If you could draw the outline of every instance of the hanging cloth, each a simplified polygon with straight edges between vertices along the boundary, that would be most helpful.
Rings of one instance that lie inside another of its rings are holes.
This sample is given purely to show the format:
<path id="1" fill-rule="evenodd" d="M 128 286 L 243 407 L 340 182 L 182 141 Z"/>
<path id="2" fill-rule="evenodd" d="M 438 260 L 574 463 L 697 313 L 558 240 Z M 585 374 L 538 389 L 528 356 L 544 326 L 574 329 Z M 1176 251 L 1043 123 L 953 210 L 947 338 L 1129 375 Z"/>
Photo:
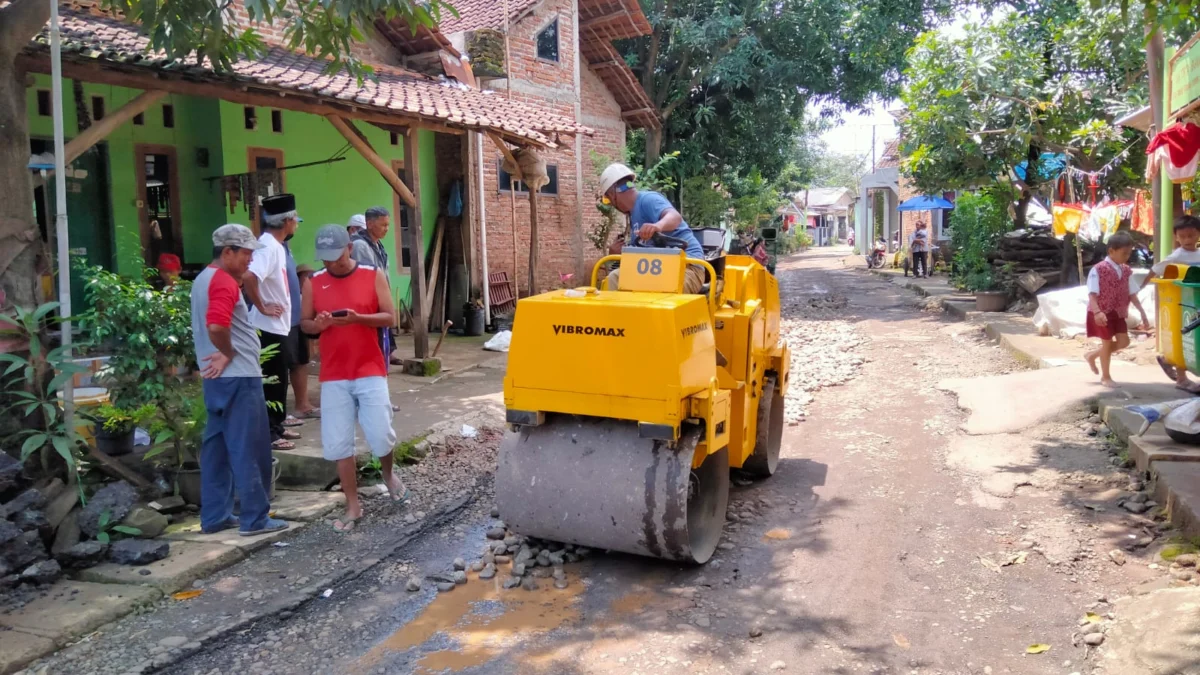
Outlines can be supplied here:
<path id="1" fill-rule="evenodd" d="M 461 180 L 454 180 L 451 186 L 447 207 L 447 215 L 451 217 L 456 217 L 461 216 L 463 209 L 463 202 L 461 194 Z"/>
<path id="2" fill-rule="evenodd" d="M 1147 190 L 1137 190 L 1135 193 L 1134 203 L 1131 216 L 1131 230 L 1152 236 L 1154 233 L 1154 226 L 1152 208 L 1152 201 Z"/>
<path id="3" fill-rule="evenodd" d="M 1077 205 L 1057 204 L 1052 207 L 1053 224 L 1052 222 L 1053 233 L 1057 237 L 1061 237 L 1068 233 L 1078 233 L 1082 222 L 1085 216 L 1084 210 Z"/>
<path id="4" fill-rule="evenodd" d="M 1160 164 L 1169 179 L 1176 183 L 1189 182 L 1197 173 L 1197 161 L 1200 157 L 1200 126 L 1189 122 L 1184 124 L 1176 124 L 1158 133 L 1149 143 L 1146 151 L 1149 158 L 1147 165 L 1147 176 L 1152 180 L 1157 174 Z"/>
<path id="5" fill-rule="evenodd" d="M 1093 225 L 1080 235 L 1088 239 L 1106 241 L 1118 228 L 1120 221 L 1119 207 L 1115 205 L 1107 205 L 1093 210 L 1089 221 Z"/>

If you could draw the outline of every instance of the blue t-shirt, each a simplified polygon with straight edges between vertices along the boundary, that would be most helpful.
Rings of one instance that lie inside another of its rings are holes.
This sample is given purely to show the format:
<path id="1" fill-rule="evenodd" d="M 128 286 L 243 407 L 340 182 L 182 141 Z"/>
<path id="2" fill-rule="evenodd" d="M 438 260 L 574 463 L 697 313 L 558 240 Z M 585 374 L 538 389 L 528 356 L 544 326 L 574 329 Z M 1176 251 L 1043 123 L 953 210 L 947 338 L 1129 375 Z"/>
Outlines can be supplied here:
<path id="1" fill-rule="evenodd" d="M 292 326 L 299 326 L 301 319 L 301 293 L 300 284 L 297 271 L 297 265 L 293 256 L 290 250 L 290 246 L 286 242 L 282 244 L 286 254 L 286 272 L 288 281 L 291 306 L 291 316 Z"/>
<path id="2" fill-rule="evenodd" d="M 643 242 L 636 237 L 641 224 L 658 222 L 665 211 L 674 207 L 667 198 L 660 193 L 652 191 L 639 191 L 634 206 L 630 215 L 635 245 L 651 246 L 650 242 Z M 698 240 L 685 220 L 673 231 L 662 231 L 663 235 L 687 241 L 687 257 L 695 259 L 704 259 L 703 251 Z"/>

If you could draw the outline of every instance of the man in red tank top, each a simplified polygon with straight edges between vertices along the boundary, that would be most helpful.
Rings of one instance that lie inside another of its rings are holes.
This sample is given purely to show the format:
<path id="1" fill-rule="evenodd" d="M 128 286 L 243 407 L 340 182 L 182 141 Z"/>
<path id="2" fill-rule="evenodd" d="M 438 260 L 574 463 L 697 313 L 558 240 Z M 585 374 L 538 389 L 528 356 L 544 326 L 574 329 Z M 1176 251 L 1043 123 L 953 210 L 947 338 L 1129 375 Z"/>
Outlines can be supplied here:
<path id="1" fill-rule="evenodd" d="M 363 514 L 357 491 L 357 468 L 355 460 L 356 426 L 361 426 L 369 449 L 380 460 L 383 477 L 393 501 L 403 501 L 407 491 L 393 470 L 393 451 L 396 441 L 387 382 L 387 364 L 378 339 L 378 330 L 393 325 L 394 321 L 388 281 L 382 271 L 356 262 L 352 257 L 349 236 L 341 225 L 325 225 L 316 234 L 316 255 L 324 264 L 324 269 L 314 273 L 302 296 L 302 331 L 319 336 L 323 455 L 327 460 L 336 462 L 341 486 L 346 498 L 346 514 L 334 522 L 335 531 L 351 531 Z"/>

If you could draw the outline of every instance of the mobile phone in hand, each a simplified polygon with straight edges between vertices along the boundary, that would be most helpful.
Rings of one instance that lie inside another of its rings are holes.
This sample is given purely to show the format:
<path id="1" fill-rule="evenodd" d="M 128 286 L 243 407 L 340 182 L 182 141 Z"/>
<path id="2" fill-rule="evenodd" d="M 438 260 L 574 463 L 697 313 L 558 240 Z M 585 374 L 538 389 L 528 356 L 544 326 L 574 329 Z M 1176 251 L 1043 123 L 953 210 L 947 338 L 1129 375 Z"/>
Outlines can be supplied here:
<path id="1" fill-rule="evenodd" d="M 349 310 L 347 309 L 342 309 L 331 312 L 331 317 L 343 317 L 348 316 Z"/>

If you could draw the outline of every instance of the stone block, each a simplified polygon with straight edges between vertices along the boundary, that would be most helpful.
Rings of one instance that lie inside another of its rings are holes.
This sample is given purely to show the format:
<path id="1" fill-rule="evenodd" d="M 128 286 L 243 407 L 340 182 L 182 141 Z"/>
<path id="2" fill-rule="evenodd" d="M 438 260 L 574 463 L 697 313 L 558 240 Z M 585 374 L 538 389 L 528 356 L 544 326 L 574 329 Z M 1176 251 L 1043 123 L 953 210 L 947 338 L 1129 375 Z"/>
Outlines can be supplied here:
<path id="1" fill-rule="evenodd" d="M 0 673 L 14 673 L 33 661 L 51 653 L 55 650 L 56 646 L 54 642 L 47 638 L 16 630 L 0 631 Z"/>
<path id="2" fill-rule="evenodd" d="M 95 537 L 101 530 L 99 523 L 104 513 L 108 513 L 108 522 L 115 524 L 121 522 L 133 508 L 138 499 L 137 491 L 125 481 L 119 481 L 103 487 L 94 494 L 83 509 L 79 518 L 79 525 L 82 532 L 90 537 Z"/>
<path id="3" fill-rule="evenodd" d="M 140 530 L 139 538 L 151 539 L 160 535 L 170 523 L 166 515 L 148 507 L 137 506 L 133 508 L 121 522 L 122 525 Z"/>
<path id="4" fill-rule="evenodd" d="M 16 630 L 50 639 L 59 647 L 129 613 L 138 607 L 161 597 L 161 592 L 153 588 L 68 581 L 59 581 L 40 597 L 21 608 L 0 615 L 0 625 Z"/>
<path id="5" fill-rule="evenodd" d="M 437 375 L 442 370 L 442 363 L 440 359 L 436 357 L 430 357 L 422 359 L 403 359 L 403 369 L 405 374 L 417 376 L 430 377 Z"/>
<path id="6" fill-rule="evenodd" d="M 235 547 L 209 543 L 171 542 L 169 555 L 164 559 L 141 566 L 122 565 L 108 562 L 77 572 L 76 578 L 85 581 L 109 584 L 121 584 L 150 586 L 168 594 L 190 587 L 194 580 L 206 577 L 239 561 L 243 556 L 241 551 Z"/>
<path id="7" fill-rule="evenodd" d="M 330 513 L 344 506 L 346 497 L 340 492 L 277 490 L 275 498 L 271 501 L 272 516 L 283 520 L 311 522 L 323 518 Z"/>
<path id="8" fill-rule="evenodd" d="M 192 518 L 172 525 L 162 538 L 175 542 L 187 542 L 232 547 L 247 553 L 258 550 L 287 537 L 304 526 L 304 523 L 290 522 L 287 529 L 251 537 L 243 537 L 236 528 L 216 533 L 208 534 L 201 531 L 199 518 Z"/>
<path id="9" fill-rule="evenodd" d="M 113 562 L 118 564 L 139 566 L 148 564 L 166 558 L 170 552 L 170 543 L 163 541 L 128 539 L 116 541 L 109 549 L 109 559 Z"/>

